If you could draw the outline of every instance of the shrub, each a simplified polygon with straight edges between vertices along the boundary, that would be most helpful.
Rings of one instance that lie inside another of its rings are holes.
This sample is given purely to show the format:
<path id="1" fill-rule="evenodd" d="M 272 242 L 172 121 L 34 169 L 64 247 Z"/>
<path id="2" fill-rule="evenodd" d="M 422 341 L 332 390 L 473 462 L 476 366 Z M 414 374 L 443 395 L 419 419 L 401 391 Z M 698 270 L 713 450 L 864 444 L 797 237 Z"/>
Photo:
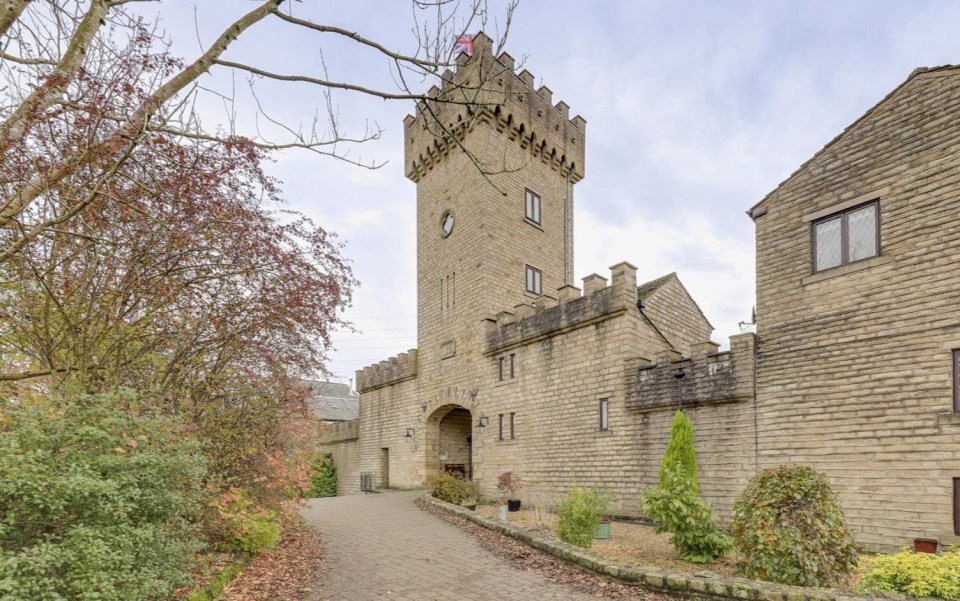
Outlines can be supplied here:
<path id="1" fill-rule="evenodd" d="M 431 475 L 426 479 L 425 484 L 435 498 L 450 503 L 458 505 L 465 499 L 469 498 L 475 494 L 476 486 L 465 480 L 446 473 L 441 472 Z"/>
<path id="2" fill-rule="evenodd" d="M 165 597 L 186 581 L 195 554 L 202 547 L 198 531 L 191 525 L 200 511 L 205 463 L 181 424 L 138 407 L 131 392 L 110 395 L 88 396 L 56 402 L 5 404 L 0 409 L 0 599 L 54 599 L 114 601 Z"/>
<path id="3" fill-rule="evenodd" d="M 336 496 L 337 492 L 337 478 L 336 469 L 333 463 L 332 454 L 328 452 L 321 452 L 313 462 L 309 488 L 304 492 L 304 496 L 308 498 L 315 498 Z"/>
<path id="4" fill-rule="evenodd" d="M 556 506 L 557 520 L 557 535 L 561 540 L 580 547 L 589 548 L 592 544 L 598 525 L 606 513 L 607 507 L 611 497 L 609 492 L 601 489 L 575 487 Z"/>
<path id="5" fill-rule="evenodd" d="M 668 488 L 668 478 L 673 477 L 680 477 L 690 481 L 694 495 L 699 493 L 699 488 L 697 474 L 697 466 L 694 443 L 694 434 L 692 422 L 684 411 L 678 409 L 672 423 L 669 441 L 664 455 L 661 461 L 660 474 L 660 486 L 662 490 Z"/>
<path id="6" fill-rule="evenodd" d="M 861 578 L 857 589 L 863 592 L 892 592 L 903 593 L 918 597 L 936 597 L 955 600 L 960 599 L 960 549 L 937 555 L 915 552 L 906 548 L 902 552 L 891 555 L 876 556 L 867 560 L 867 569 Z"/>
<path id="7" fill-rule="evenodd" d="M 738 571 L 748 577 L 804 586 L 825 586 L 851 572 L 857 565 L 858 548 L 846 529 L 842 512 L 825 476 L 809 467 L 784 465 L 763 471 L 753 478 L 734 505 L 734 530 L 735 546 L 739 554 Z"/>
<path id="8" fill-rule="evenodd" d="M 248 492 L 240 489 L 233 488 L 219 495 L 211 504 L 216 510 L 221 526 L 216 529 L 219 538 L 218 546 L 227 551 L 251 554 L 271 549 L 279 542 L 281 531 L 278 515 L 275 511 L 265 509 L 257 505 L 251 500 Z"/>
<path id="9" fill-rule="evenodd" d="M 641 495 L 641 506 L 645 514 L 656 522 L 655 532 L 659 533 L 668 532 L 672 534 L 670 541 L 681 559 L 695 563 L 708 563 L 721 556 L 729 550 L 732 544 L 730 536 L 716 527 L 712 509 L 695 491 L 689 479 L 676 476 L 674 471 L 668 469 L 659 489 L 646 489 Z"/>
<path id="10" fill-rule="evenodd" d="M 510 471 L 508 471 L 503 473 L 498 477 L 497 488 L 500 492 L 502 501 L 513 499 L 517 499 L 516 495 L 519 490 L 523 488 L 524 483 Z"/>

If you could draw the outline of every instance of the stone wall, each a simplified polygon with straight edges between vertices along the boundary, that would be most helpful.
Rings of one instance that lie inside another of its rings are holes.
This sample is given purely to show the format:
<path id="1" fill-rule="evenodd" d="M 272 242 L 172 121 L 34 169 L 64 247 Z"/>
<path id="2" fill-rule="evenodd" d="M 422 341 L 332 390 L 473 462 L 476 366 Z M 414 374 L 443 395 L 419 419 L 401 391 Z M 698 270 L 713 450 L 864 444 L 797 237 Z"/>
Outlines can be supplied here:
<path id="1" fill-rule="evenodd" d="M 960 74 L 956 68 L 917 73 L 815 156 L 752 210 L 757 234 L 758 348 L 758 437 L 760 468 L 787 462 L 809 464 L 827 473 L 859 541 L 873 548 L 906 545 L 915 537 L 938 538 L 945 543 L 958 543 L 952 524 L 952 478 L 960 476 L 960 419 L 952 410 L 950 349 L 960 348 L 960 269 L 960 228 L 956 226 L 958 192 L 960 188 L 960 127 L 955 117 L 960 107 Z M 811 224 L 815 218 L 874 199 L 879 199 L 880 256 L 815 274 L 812 269 Z"/>
<path id="2" fill-rule="evenodd" d="M 359 430 L 359 420 L 326 425 L 321 429 L 320 438 L 320 451 L 331 453 L 333 462 L 337 472 L 337 495 L 359 494 L 360 490 L 360 448 L 357 441 Z"/>
<path id="3" fill-rule="evenodd" d="M 650 364 L 645 358 L 627 362 L 625 371 L 626 389 L 626 408 L 636 411 L 649 411 L 664 408 L 691 407 L 699 405 L 749 401 L 754 398 L 754 352 L 755 334 L 749 333 L 730 337 L 731 350 L 720 353 L 715 343 L 709 342 L 694 345 L 692 356 L 678 358 L 674 353 L 662 353 L 658 358 L 661 362 Z M 682 378 L 677 378 L 678 370 L 682 370 Z"/>

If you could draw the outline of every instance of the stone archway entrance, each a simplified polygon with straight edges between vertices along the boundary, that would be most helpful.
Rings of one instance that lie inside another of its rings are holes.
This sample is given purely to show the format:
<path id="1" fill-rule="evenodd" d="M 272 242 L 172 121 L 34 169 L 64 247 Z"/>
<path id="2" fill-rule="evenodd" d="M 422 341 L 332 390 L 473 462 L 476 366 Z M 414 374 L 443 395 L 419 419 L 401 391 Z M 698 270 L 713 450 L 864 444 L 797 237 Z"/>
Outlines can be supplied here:
<path id="1" fill-rule="evenodd" d="M 470 411 L 459 405 L 449 404 L 438 408 L 428 417 L 426 425 L 426 475 L 441 471 L 458 475 L 466 479 L 472 479 L 473 475 L 472 416 Z"/>

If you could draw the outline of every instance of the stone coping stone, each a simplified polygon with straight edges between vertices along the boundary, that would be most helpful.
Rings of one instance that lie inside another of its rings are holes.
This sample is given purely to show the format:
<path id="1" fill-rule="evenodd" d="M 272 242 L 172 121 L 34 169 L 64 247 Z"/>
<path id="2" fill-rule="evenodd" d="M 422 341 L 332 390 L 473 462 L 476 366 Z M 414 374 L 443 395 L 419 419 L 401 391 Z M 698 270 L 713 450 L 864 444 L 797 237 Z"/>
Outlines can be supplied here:
<path id="1" fill-rule="evenodd" d="M 552 538 L 536 531 L 485 517 L 471 510 L 439 500 L 426 493 L 422 498 L 435 506 L 489 529 L 518 540 L 546 553 L 591 571 L 650 590 L 686 597 L 743 601 L 859 601 L 872 600 L 895 601 L 911 601 L 918 598 L 896 593 L 879 593 L 864 595 L 828 588 L 794 586 L 719 575 L 708 571 L 689 572 L 674 572 L 651 566 L 633 566 L 594 554 L 589 551 Z M 940 599 L 923 598 L 923 601 L 944 601 Z"/>

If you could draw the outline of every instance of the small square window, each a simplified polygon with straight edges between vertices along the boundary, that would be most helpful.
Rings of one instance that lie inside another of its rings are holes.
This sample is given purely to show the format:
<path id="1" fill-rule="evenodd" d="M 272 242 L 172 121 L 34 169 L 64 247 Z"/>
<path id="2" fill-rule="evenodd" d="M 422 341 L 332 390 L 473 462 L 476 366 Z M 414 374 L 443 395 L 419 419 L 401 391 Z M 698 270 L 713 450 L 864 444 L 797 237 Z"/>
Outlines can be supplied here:
<path id="1" fill-rule="evenodd" d="M 878 256 L 880 243 L 879 214 L 879 201 L 876 200 L 826 217 L 812 223 L 814 273 Z"/>
<path id="2" fill-rule="evenodd" d="M 600 399 L 599 404 L 599 427 L 600 431 L 605 431 L 609 430 L 609 399 Z"/>
<path id="3" fill-rule="evenodd" d="M 526 291 L 538 295 L 542 295 L 542 271 L 528 265 L 526 267 Z"/>
<path id="4" fill-rule="evenodd" d="M 527 188 L 525 198 L 525 218 L 529 221 L 537 225 L 541 225 L 541 199 L 540 195 L 528 189 Z"/>

